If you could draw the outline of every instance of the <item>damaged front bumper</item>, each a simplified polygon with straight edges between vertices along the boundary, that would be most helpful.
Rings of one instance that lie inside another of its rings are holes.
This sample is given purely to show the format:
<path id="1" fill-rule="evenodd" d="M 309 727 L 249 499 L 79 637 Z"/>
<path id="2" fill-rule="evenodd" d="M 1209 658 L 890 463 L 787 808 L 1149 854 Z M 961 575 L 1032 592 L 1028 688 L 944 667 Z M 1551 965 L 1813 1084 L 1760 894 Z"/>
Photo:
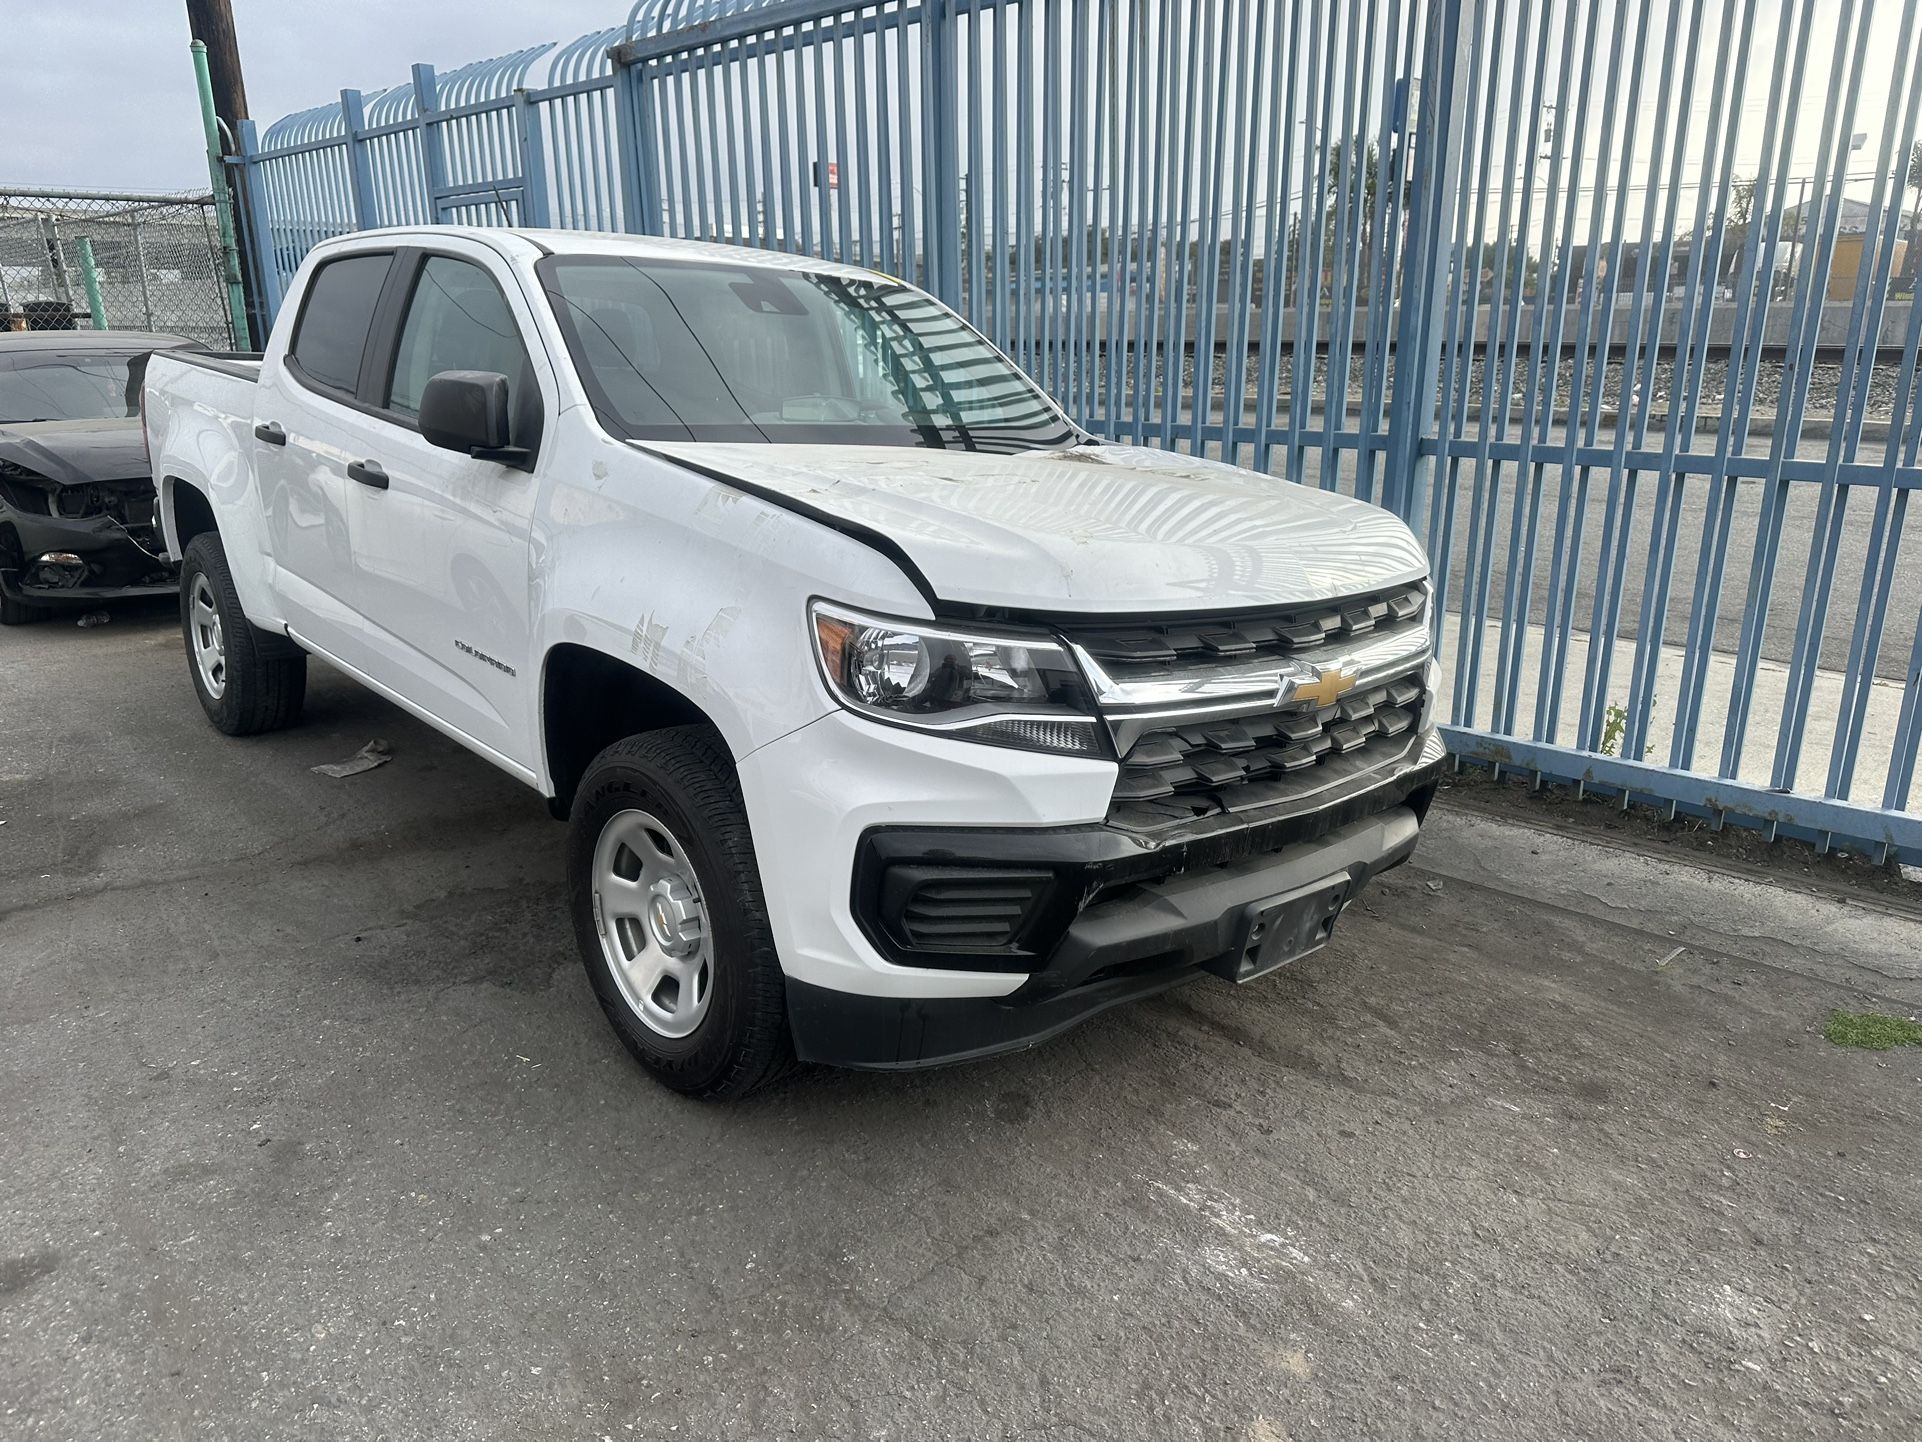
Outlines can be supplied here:
<path id="1" fill-rule="evenodd" d="M 787 996 L 794 1044 L 802 1059 L 858 1068 L 903 1069 L 943 1064 L 1031 1046 L 1111 1006 L 1166 989 L 1206 970 L 1239 981 L 1319 947 L 1340 910 L 1376 876 L 1408 860 L 1447 761 L 1440 736 L 1431 729 L 1412 739 L 1398 762 L 1315 794 L 1311 803 L 1200 819 L 1190 826 L 1149 836 L 1109 822 L 1051 827 L 885 824 L 865 828 L 856 849 L 850 914 L 885 961 L 900 968 L 1014 974 L 1019 984 L 997 995 L 916 994 L 907 989 L 872 995 L 815 985 L 789 974 Z M 1319 930 L 1268 956 L 1249 950 L 1262 934 L 1256 918 L 1318 916 Z"/>
<path id="2" fill-rule="evenodd" d="M 154 503 L 151 486 L 123 484 L 68 488 L 83 495 L 54 493 L 46 515 L 0 501 L 0 590 L 16 601 L 37 606 L 80 605 L 104 601 L 170 594 L 177 585 L 177 566 L 164 558 L 153 522 Z M 56 507 L 86 512 L 78 515 L 54 513 Z"/>

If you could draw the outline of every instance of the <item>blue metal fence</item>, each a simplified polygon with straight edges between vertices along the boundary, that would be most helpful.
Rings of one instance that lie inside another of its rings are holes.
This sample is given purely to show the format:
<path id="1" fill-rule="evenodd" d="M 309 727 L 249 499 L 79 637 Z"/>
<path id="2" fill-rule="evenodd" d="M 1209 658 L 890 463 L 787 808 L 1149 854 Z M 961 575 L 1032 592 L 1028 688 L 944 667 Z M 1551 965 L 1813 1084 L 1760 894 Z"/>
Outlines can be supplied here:
<path id="1" fill-rule="evenodd" d="M 1922 862 L 1913 780 L 1922 731 L 1922 564 L 1907 519 L 1922 432 L 1917 372 L 1922 0 L 663 0 L 639 0 L 623 26 L 362 94 L 240 136 L 258 277 L 271 306 L 304 252 L 323 237 L 366 226 L 433 221 L 613 229 L 728 241 L 852 260 L 915 280 L 957 306 L 1102 435 L 1218 456 L 1390 505 L 1424 533 L 1435 559 L 1454 748 L 1481 762 L 1680 810 Z"/>

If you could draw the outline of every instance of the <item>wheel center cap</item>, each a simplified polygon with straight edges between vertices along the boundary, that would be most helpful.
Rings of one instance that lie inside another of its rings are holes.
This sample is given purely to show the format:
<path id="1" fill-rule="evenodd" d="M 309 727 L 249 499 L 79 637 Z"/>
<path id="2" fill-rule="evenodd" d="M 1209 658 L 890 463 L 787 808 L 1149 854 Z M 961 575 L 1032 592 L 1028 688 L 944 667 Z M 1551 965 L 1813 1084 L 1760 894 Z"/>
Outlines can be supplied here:
<path id="1" fill-rule="evenodd" d="M 698 905 L 689 889 L 677 879 L 668 878 L 655 883 L 646 911 L 648 927 L 656 944 L 669 955 L 678 957 L 688 955 L 698 947 L 701 937 L 701 918 Z"/>

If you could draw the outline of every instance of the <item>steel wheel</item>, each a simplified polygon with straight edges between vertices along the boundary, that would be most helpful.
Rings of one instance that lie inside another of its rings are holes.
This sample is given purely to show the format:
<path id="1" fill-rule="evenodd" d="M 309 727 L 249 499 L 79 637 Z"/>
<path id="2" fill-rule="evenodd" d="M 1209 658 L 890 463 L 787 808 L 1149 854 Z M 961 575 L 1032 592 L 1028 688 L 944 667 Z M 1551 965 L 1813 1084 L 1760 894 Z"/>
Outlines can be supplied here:
<path id="1" fill-rule="evenodd" d="M 204 571 L 195 574 L 190 593 L 189 632 L 195 663 L 202 683 L 210 698 L 217 700 L 224 694 L 226 683 L 226 651 L 222 625 L 211 586 Z"/>
<path id="2" fill-rule="evenodd" d="M 603 954 L 624 1000 L 637 1018 L 656 1033 L 669 1038 L 687 1038 L 707 1014 L 713 983 L 712 947 L 698 879 L 683 847 L 664 824 L 644 810 L 624 810 L 610 817 L 601 831 L 593 859 L 592 884 L 594 915 Z"/>

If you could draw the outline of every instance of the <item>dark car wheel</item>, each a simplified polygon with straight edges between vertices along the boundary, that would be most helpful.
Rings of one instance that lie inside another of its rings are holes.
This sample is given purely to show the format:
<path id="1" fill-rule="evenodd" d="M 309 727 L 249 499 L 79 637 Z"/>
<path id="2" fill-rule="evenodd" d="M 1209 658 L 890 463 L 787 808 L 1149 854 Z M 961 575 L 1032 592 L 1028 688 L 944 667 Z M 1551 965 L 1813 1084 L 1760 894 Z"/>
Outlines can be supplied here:
<path id="1" fill-rule="evenodd" d="M 48 613 L 46 609 L 0 593 L 0 625 L 21 625 L 44 619 Z"/>
<path id="2" fill-rule="evenodd" d="M 217 729 L 230 736 L 250 735 L 283 727 L 297 720 L 303 706 L 306 680 L 306 656 L 291 647 L 291 643 L 253 626 L 243 613 L 218 534 L 205 531 L 187 546 L 180 575 L 182 628 L 192 682 L 205 712 Z"/>
<path id="3" fill-rule="evenodd" d="M 678 727 L 627 738 L 605 749 L 589 766 L 575 797 L 569 847 L 570 900 L 579 948 L 600 1006 L 627 1048 L 656 1079 L 676 1091 L 711 1100 L 740 1097 L 778 1076 L 792 1061 L 783 972 L 777 958 L 735 769 L 722 739 L 707 727 Z"/>

